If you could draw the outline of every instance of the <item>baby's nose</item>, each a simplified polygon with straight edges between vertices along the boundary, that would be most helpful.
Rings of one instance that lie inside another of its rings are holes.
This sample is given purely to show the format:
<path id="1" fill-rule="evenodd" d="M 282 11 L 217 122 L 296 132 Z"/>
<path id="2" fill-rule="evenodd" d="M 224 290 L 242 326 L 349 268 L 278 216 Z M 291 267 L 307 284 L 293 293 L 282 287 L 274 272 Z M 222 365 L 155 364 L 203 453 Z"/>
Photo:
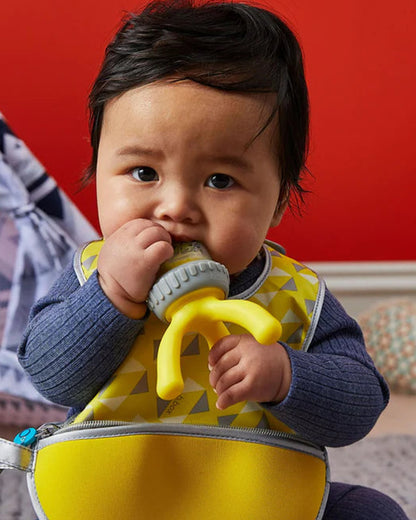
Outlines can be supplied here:
<path id="1" fill-rule="evenodd" d="M 195 196 L 190 190 L 178 189 L 172 189 L 167 191 L 161 199 L 156 209 L 155 214 L 156 218 L 163 220 L 171 220 L 177 222 L 187 221 L 191 222 L 195 222 L 198 220 L 199 210 Z"/>

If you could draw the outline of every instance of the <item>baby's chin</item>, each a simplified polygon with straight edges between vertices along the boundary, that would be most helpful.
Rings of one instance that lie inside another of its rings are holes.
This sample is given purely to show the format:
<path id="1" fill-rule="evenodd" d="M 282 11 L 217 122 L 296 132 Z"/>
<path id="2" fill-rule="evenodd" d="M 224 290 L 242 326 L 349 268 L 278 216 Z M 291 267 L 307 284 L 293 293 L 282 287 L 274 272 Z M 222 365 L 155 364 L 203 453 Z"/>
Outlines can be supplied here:
<path id="1" fill-rule="evenodd" d="M 248 267 L 256 262 L 260 262 L 264 256 L 264 252 L 262 248 L 257 255 L 256 255 L 247 263 L 243 265 L 237 266 L 239 267 L 234 266 L 230 268 L 227 267 L 231 280 L 232 279 L 237 277 L 247 269 Z"/>

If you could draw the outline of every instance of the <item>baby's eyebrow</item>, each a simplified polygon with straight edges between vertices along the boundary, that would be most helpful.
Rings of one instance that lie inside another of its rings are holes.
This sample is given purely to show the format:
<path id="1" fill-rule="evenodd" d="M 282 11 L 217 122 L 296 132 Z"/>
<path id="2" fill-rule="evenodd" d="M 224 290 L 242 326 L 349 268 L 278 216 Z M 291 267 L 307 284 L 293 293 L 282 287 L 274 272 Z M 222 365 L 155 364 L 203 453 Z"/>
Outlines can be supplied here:
<path id="1" fill-rule="evenodd" d="M 217 155 L 213 155 L 208 158 L 213 162 L 216 162 L 223 165 L 234 167 L 246 170 L 251 167 L 251 163 L 245 158 L 241 156 L 237 155 L 229 154 L 231 155 L 225 154 L 221 154 Z"/>
<path id="2" fill-rule="evenodd" d="M 126 145 L 117 150 L 116 151 L 116 155 L 121 156 L 145 156 L 157 158 L 163 156 L 163 152 L 150 148 L 143 147 L 135 145 Z"/>

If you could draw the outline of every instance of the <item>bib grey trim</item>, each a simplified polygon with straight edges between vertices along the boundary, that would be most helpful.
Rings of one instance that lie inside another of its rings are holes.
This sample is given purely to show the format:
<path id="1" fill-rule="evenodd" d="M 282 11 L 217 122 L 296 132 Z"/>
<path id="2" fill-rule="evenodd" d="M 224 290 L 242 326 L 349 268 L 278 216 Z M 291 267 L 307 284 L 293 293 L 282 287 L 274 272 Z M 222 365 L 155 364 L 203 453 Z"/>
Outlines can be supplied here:
<path id="1" fill-rule="evenodd" d="M 314 336 L 315 332 L 320 316 L 324 300 L 325 295 L 326 287 L 324 282 L 320 276 L 318 276 L 318 281 L 319 285 L 318 292 L 314 307 L 310 325 L 303 343 L 302 348 L 303 351 L 307 351 Z"/>
<path id="2" fill-rule="evenodd" d="M 81 286 L 85 284 L 87 280 L 84 274 L 82 267 L 81 261 L 82 253 L 85 248 L 88 244 L 89 243 L 85 243 L 80 246 L 79 246 L 75 252 L 73 260 L 73 267 L 78 280 Z"/>

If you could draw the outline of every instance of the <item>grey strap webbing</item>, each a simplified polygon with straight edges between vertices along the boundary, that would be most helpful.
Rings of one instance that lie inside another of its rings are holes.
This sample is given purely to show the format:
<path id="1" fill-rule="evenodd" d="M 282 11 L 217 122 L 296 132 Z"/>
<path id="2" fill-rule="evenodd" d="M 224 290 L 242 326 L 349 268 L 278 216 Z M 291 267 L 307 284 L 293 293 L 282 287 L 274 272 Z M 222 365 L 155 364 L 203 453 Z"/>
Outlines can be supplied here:
<path id="1" fill-rule="evenodd" d="M 15 469 L 23 471 L 30 472 L 32 468 L 33 451 L 29 448 L 25 447 L 4 439 L 0 439 L 0 472 L 5 469 Z"/>

